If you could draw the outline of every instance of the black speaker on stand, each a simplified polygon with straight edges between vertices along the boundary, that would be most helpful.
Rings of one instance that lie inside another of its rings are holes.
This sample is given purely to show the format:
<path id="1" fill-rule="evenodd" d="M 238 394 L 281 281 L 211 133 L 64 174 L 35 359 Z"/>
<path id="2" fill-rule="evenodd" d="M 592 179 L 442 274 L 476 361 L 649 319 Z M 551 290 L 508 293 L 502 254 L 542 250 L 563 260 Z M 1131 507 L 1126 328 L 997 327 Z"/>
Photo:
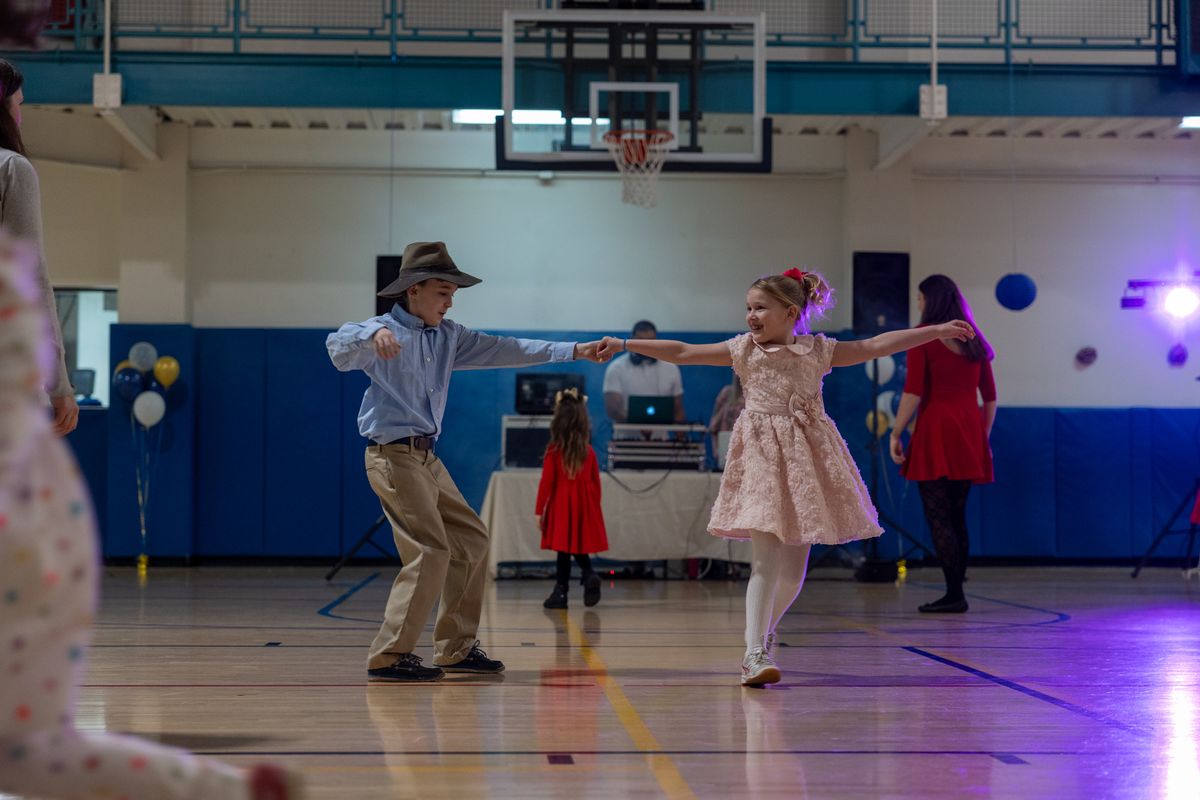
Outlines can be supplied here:
<path id="1" fill-rule="evenodd" d="M 909 327 L 910 257 L 908 253 L 892 252 L 855 252 L 853 256 L 852 293 L 853 330 L 856 335 L 866 337 Z M 880 558 L 877 536 L 867 542 L 864 561 L 856 568 L 855 579 L 863 582 L 894 582 L 898 576 L 898 562 L 894 559 Z M 883 456 L 882 439 L 871 430 L 867 446 L 870 453 L 869 491 L 876 509 L 880 508 L 879 483 Z M 884 511 L 879 510 L 879 521 L 884 528 L 895 532 L 911 545 L 907 554 L 919 549 L 932 557 L 932 552 L 917 540 Z M 880 393 L 878 361 L 874 361 L 871 372 L 872 382 L 871 407 L 874 414 Z"/>

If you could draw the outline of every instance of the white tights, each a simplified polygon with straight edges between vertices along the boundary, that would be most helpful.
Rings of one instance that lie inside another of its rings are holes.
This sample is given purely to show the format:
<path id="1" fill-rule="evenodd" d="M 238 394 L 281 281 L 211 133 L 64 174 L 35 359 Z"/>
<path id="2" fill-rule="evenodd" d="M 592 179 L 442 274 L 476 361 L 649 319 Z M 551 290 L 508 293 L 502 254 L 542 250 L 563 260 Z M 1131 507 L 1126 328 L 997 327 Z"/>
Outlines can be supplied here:
<path id="1" fill-rule="evenodd" d="M 774 632 L 777 626 L 800 592 L 806 576 L 810 545 L 793 546 L 784 544 L 773 534 L 753 532 L 751 536 L 753 549 L 751 574 L 747 590 L 746 611 L 746 648 L 762 645 L 767 634 Z"/>

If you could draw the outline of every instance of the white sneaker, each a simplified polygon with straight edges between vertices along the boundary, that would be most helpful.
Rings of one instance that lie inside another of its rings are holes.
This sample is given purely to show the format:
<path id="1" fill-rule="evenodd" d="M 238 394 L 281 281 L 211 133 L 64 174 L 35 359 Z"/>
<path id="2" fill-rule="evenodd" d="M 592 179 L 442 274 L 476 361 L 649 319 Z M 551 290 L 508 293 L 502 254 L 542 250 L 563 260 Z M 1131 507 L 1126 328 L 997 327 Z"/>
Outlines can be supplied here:
<path id="1" fill-rule="evenodd" d="M 746 654 L 743 661 L 741 682 L 743 686 L 759 686 L 779 682 L 783 676 L 764 646 L 754 646 Z"/>
<path id="2" fill-rule="evenodd" d="M 773 657 L 778 639 L 776 632 L 770 632 L 765 638 L 764 645 L 764 649 L 768 657 L 773 659 Z"/>

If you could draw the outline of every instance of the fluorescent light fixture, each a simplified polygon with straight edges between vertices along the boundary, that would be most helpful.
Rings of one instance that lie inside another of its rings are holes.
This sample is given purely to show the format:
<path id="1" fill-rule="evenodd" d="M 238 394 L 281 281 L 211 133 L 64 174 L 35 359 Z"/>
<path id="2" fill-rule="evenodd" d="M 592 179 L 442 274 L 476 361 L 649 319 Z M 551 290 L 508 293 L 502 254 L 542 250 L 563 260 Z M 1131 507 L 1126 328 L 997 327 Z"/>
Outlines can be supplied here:
<path id="1" fill-rule="evenodd" d="M 565 126 L 565 119 L 559 110 L 513 110 L 513 123 L 517 125 L 538 126 Z M 496 118 L 502 115 L 504 111 L 497 109 L 456 109 L 451 112 L 452 122 L 456 124 L 491 125 L 495 124 Z M 591 119 L 586 117 L 578 117 L 571 120 L 573 125 L 591 125 Z M 598 118 L 597 125 L 608 125 L 610 121 L 606 118 Z"/>
<path id="2" fill-rule="evenodd" d="M 1182 118 L 1179 127 L 1185 129 L 1200 129 L 1200 116 L 1187 116 Z"/>

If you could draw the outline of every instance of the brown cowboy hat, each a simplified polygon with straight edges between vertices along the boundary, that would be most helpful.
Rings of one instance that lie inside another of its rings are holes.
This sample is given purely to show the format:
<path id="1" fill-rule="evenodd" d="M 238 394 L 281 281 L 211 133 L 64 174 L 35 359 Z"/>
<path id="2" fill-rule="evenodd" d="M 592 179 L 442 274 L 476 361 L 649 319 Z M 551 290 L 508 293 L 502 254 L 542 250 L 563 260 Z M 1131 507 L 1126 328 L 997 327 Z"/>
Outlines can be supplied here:
<path id="1" fill-rule="evenodd" d="M 468 287 L 481 283 L 480 279 L 459 270 L 449 255 L 446 246 L 443 242 L 415 242 L 406 246 L 402 256 L 398 278 L 378 293 L 378 297 L 389 298 L 401 297 L 410 286 L 431 279 L 443 280 L 461 287 Z"/>

